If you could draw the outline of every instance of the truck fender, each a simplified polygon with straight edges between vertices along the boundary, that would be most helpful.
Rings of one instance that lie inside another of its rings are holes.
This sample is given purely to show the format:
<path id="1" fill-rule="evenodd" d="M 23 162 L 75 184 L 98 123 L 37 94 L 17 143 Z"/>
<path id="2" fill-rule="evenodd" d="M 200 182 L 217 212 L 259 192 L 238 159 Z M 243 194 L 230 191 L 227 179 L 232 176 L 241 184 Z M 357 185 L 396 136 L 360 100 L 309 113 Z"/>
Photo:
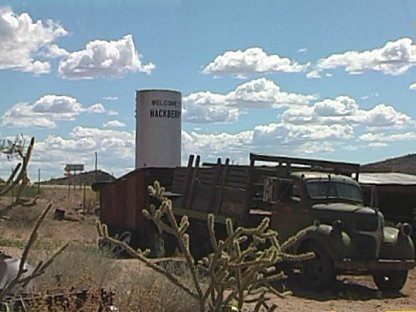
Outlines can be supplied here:
<path id="1" fill-rule="evenodd" d="M 351 243 L 351 239 L 347 233 L 334 229 L 332 225 L 324 224 L 320 224 L 318 225 L 312 225 L 307 227 L 300 232 L 302 232 L 301 239 L 295 244 L 294 249 L 295 253 L 299 253 L 302 249 L 307 244 L 312 241 L 316 241 L 330 256 L 334 260 L 341 259 L 348 256 L 352 251 Z"/>
<path id="2" fill-rule="evenodd" d="M 380 249 L 380 258 L 389 259 L 413 259 L 415 256 L 415 250 L 413 241 L 409 235 L 404 235 L 400 229 L 393 227 L 389 226 L 385 226 L 383 233 L 383 243 Z"/>

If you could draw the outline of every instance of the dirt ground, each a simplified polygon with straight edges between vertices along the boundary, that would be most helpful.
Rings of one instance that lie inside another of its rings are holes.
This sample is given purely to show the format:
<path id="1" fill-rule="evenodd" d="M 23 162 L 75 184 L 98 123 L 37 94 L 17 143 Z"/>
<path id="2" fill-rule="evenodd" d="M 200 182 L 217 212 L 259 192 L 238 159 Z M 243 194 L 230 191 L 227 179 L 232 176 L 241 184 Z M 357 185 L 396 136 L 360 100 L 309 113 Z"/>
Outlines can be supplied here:
<path id="1" fill-rule="evenodd" d="M 288 281 L 288 288 L 293 291 L 293 295 L 283 300 L 279 299 L 274 300 L 278 307 L 278 311 L 335 311 L 339 312 L 348 311 L 374 312 L 389 311 L 416 311 L 416 299 L 415 295 L 416 285 L 416 273 L 414 269 L 410 273 L 407 283 L 403 289 L 399 294 L 381 294 L 374 285 L 370 276 L 339 276 L 336 282 L 330 290 L 318 293 L 304 290 L 300 276 L 293 277 L 291 281 Z"/>
<path id="2" fill-rule="evenodd" d="M 273 297 L 271 302 L 277 305 L 277 311 L 334 311 L 338 312 L 349 311 L 371 312 L 398 311 L 416 311 L 416 270 L 411 270 L 409 274 L 408 280 L 402 291 L 397 294 L 384 294 L 378 291 L 369 276 L 339 276 L 337 281 L 330 290 L 319 293 L 305 290 L 301 277 L 297 274 L 284 282 L 284 287 L 292 291 L 292 295 L 284 299 Z M 88 244 L 95 244 L 97 238 L 94 215 L 85 216 L 79 215 L 79 221 L 60 221 L 52 220 L 52 211 L 45 225 L 41 227 L 39 235 L 40 239 L 47 239 L 52 237 L 56 241 L 76 241 Z M 69 212 L 74 212 L 80 207 L 82 200 L 65 200 L 61 193 L 56 192 L 49 195 L 48 200 L 52 200 L 55 208 L 65 209 Z M 115 260 L 124 270 L 141 268 L 146 269 L 135 260 Z M 0 246 L 0 250 L 16 255 L 20 253 L 19 247 L 4 247 Z M 0 240 L 8 239 L 15 234 L 2 230 Z M 22 228 L 19 237 L 25 238 L 28 231 Z M 40 205 L 46 205 L 47 200 L 40 200 Z M 7 219 L 0 222 L 0 230 L 4 225 Z M 0 205 L 4 207 L 6 202 L 2 201 Z"/>

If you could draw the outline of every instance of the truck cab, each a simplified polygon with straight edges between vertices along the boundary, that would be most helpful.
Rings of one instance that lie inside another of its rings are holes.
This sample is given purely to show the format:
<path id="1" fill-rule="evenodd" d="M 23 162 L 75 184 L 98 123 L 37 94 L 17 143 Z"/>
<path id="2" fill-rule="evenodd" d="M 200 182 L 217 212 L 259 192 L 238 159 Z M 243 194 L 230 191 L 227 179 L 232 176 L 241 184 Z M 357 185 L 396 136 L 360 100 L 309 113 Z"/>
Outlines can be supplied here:
<path id="1" fill-rule="evenodd" d="M 340 170 L 343 164 L 291 158 L 283 158 L 251 154 L 252 168 L 256 160 L 277 162 L 274 171 L 279 173 L 263 177 L 264 181 L 263 201 L 268 203 L 272 213 L 271 220 L 272 226 L 279 234 L 279 240 L 284 241 L 302 231 L 302 238 L 293 248 L 295 253 L 314 252 L 316 257 L 299 265 L 307 284 L 312 288 L 319 290 L 328 287 L 338 274 L 371 274 L 377 287 L 383 291 L 399 291 L 406 282 L 408 270 L 415 266 L 413 242 L 410 237 L 411 227 L 407 224 L 399 224 L 395 227 L 385 226 L 383 214 L 376 208 L 372 208 L 364 205 L 361 188 L 358 182 L 359 166 L 343 167 L 348 170 Z"/>

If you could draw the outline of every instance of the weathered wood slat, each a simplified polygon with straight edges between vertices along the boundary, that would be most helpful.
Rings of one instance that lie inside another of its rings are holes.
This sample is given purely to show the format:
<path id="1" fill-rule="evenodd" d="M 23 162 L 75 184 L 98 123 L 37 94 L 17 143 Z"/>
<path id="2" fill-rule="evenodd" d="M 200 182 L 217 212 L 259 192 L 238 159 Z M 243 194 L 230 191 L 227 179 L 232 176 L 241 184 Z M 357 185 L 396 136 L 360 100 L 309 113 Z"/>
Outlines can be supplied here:
<path id="1" fill-rule="evenodd" d="M 224 189 L 225 183 L 227 179 L 229 160 L 229 158 L 227 158 L 225 162 L 225 163 L 224 167 L 222 171 L 222 175 L 218 189 L 218 195 L 216 199 L 215 200 L 215 204 L 213 208 L 214 213 L 217 214 L 219 213 L 220 208 L 222 200 Z"/>
<path id="2" fill-rule="evenodd" d="M 199 154 L 196 158 L 195 165 L 195 167 L 193 171 L 192 178 L 190 182 L 190 186 L 188 190 L 188 188 L 185 189 L 190 191 L 189 192 L 189 194 L 187 194 L 186 201 L 184 200 L 186 210 L 187 209 L 189 209 L 192 205 L 192 204 L 194 197 L 194 193 L 195 185 L 197 181 L 199 167 L 200 161 L 200 157 Z"/>
<path id="3" fill-rule="evenodd" d="M 215 213 L 217 213 L 217 209 L 216 209 L 218 198 L 222 197 L 221 196 L 221 189 L 220 189 L 216 186 L 222 182 L 220 180 L 222 171 L 223 171 L 220 158 L 217 159 L 217 164 L 215 168 L 215 174 L 212 183 L 213 184 L 210 202 L 210 205 Z M 226 161 L 226 165 L 229 160 L 227 157 Z"/>
<path id="4" fill-rule="evenodd" d="M 192 166 L 194 161 L 194 155 L 190 155 L 188 160 L 188 164 L 186 170 L 186 174 L 185 179 L 182 185 L 179 185 L 176 187 L 182 195 L 182 196 L 179 200 L 181 206 L 186 204 L 187 200 L 188 200 L 189 188 L 193 174 L 194 174 Z M 177 192 L 176 188 L 174 192 Z"/>

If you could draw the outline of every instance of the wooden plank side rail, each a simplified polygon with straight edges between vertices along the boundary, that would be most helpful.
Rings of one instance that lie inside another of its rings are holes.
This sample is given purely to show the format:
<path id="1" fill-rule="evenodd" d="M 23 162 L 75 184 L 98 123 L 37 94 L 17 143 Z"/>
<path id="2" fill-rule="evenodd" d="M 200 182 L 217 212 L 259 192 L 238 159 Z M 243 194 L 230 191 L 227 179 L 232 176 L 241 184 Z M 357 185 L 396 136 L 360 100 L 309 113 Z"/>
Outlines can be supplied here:
<path id="1" fill-rule="evenodd" d="M 271 162 L 277 163 L 280 166 L 286 164 L 287 168 L 291 167 L 295 167 L 297 165 L 308 166 L 312 169 L 328 169 L 334 172 L 351 176 L 355 174 L 354 178 L 358 181 L 360 166 L 359 164 L 352 163 L 340 162 L 321 160 L 307 159 L 276 156 L 262 155 L 258 154 L 250 153 L 250 162 L 253 162 L 253 167 L 256 161 Z M 308 170 L 307 167 L 303 169 Z"/>

